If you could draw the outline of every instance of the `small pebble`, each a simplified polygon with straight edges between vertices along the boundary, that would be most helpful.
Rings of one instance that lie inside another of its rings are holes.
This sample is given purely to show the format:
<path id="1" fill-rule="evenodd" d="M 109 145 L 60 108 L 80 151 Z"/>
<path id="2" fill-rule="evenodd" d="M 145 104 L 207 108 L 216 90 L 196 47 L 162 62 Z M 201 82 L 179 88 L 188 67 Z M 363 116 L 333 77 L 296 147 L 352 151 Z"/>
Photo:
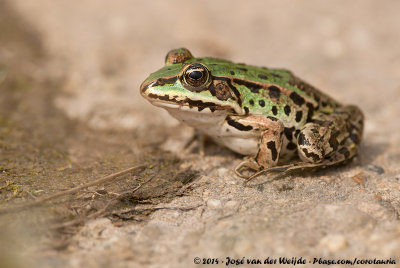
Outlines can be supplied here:
<path id="1" fill-rule="evenodd" d="M 370 164 L 370 165 L 367 166 L 367 170 L 374 172 L 378 174 L 379 174 L 379 175 L 384 173 L 384 169 L 382 167 L 375 165 Z"/>
<path id="2" fill-rule="evenodd" d="M 238 256 L 241 254 L 247 255 L 251 255 L 252 252 L 254 252 L 254 246 L 252 242 L 248 240 L 240 240 L 234 244 L 234 248 L 233 250 Z"/>
<path id="3" fill-rule="evenodd" d="M 336 252 L 343 249 L 347 247 L 347 241 L 343 235 L 337 234 L 331 234 L 324 237 L 320 240 L 320 245 L 326 248 L 330 251 L 332 252 Z"/>
<path id="4" fill-rule="evenodd" d="M 211 207 L 212 208 L 219 208 L 221 205 L 221 201 L 219 200 L 211 199 L 207 201 L 207 206 Z"/>
<path id="5" fill-rule="evenodd" d="M 222 177 L 226 176 L 229 171 L 228 169 L 224 168 L 219 168 L 217 172 L 218 172 L 218 176 L 221 177 Z"/>
<path id="6" fill-rule="evenodd" d="M 229 209 L 233 209 L 237 207 L 238 206 L 238 202 L 233 200 L 229 200 L 231 201 L 227 201 L 225 204 L 225 207 Z"/>

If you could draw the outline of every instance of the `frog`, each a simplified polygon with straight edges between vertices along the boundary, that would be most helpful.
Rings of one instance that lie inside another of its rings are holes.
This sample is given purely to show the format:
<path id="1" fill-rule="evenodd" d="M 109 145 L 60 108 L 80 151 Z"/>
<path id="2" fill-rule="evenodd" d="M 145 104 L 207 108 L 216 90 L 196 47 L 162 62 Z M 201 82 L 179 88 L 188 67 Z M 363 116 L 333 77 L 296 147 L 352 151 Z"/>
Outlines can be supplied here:
<path id="1" fill-rule="evenodd" d="M 149 75 L 140 86 L 140 94 L 152 104 L 162 108 L 181 122 L 194 128 L 201 134 L 211 138 L 216 143 L 222 145 L 239 154 L 245 156 L 242 162 L 235 167 L 234 172 L 248 181 L 264 173 L 272 172 L 285 173 L 292 171 L 309 169 L 314 170 L 347 163 L 358 154 L 363 131 L 364 115 L 358 106 L 343 104 L 296 76 L 290 71 L 286 69 L 260 67 L 212 57 L 195 58 L 187 48 L 178 48 L 167 52 L 164 67 Z"/>

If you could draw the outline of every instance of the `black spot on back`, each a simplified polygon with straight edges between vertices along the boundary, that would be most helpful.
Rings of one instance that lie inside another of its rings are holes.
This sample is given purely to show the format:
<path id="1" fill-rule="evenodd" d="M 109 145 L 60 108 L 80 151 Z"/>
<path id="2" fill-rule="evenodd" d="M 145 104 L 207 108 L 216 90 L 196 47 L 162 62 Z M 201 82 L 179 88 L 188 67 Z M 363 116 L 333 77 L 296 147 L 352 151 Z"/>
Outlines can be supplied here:
<path id="1" fill-rule="evenodd" d="M 272 108 L 272 113 L 275 115 L 277 115 L 277 108 L 278 107 L 274 106 Z"/>
<path id="2" fill-rule="evenodd" d="M 272 73 L 271 74 L 271 75 L 277 78 L 282 78 L 282 76 L 278 74 Z"/>
<path id="3" fill-rule="evenodd" d="M 304 104 L 305 102 L 304 98 L 300 96 L 300 95 L 295 92 L 292 92 L 289 96 L 295 104 L 300 106 Z"/>
<path id="4" fill-rule="evenodd" d="M 294 127 L 290 128 L 285 127 L 284 129 L 284 133 L 286 137 L 289 141 L 291 141 L 293 136 L 293 133 L 295 129 Z"/>
<path id="5" fill-rule="evenodd" d="M 234 71 L 230 71 L 231 76 L 232 75 L 235 75 L 235 72 Z"/>
<path id="6" fill-rule="evenodd" d="M 244 107 L 245 113 L 247 116 L 249 113 L 249 108 L 248 107 Z"/>
<path id="7" fill-rule="evenodd" d="M 237 69 L 247 72 L 248 70 L 245 68 L 241 67 L 237 67 Z"/>
<path id="8" fill-rule="evenodd" d="M 291 109 L 289 105 L 287 105 L 284 107 L 284 111 L 287 116 L 289 116 L 291 111 Z"/>
<path id="9" fill-rule="evenodd" d="M 258 76 L 259 78 L 264 80 L 268 80 L 268 77 L 267 76 L 262 74 L 258 74 Z"/>
<path id="10" fill-rule="evenodd" d="M 253 106 L 254 104 L 254 102 L 252 98 L 250 101 L 249 99 L 249 104 Z"/>
<path id="11" fill-rule="evenodd" d="M 265 104 L 264 100 L 259 100 L 259 104 L 262 108 L 263 106 L 264 108 Z"/>
<path id="12" fill-rule="evenodd" d="M 312 117 L 314 113 L 314 108 L 312 104 L 311 103 L 307 103 L 306 105 L 308 109 L 307 116 L 307 120 L 305 121 L 310 122 L 312 121 Z"/>
<path id="13" fill-rule="evenodd" d="M 295 118 L 296 122 L 300 122 L 302 118 L 303 113 L 301 112 L 303 111 L 297 111 L 296 114 Z"/>
<path id="14" fill-rule="evenodd" d="M 280 97 L 280 89 L 278 87 L 274 86 L 269 86 L 271 87 L 268 87 L 269 92 L 269 96 L 272 98 L 274 98 L 279 99 Z"/>
<path id="15" fill-rule="evenodd" d="M 255 93 L 259 93 L 259 92 L 262 87 L 260 84 L 254 83 L 246 80 L 235 78 L 234 77 L 233 82 L 240 85 L 243 85 L 250 89 L 251 92 Z"/>

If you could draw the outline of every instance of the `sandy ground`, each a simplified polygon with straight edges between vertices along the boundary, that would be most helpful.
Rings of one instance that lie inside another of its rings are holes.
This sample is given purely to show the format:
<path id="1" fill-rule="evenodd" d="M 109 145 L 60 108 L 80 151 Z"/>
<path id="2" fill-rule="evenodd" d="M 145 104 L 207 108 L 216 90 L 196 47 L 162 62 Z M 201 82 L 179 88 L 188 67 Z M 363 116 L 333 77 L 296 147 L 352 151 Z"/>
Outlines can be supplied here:
<path id="1" fill-rule="evenodd" d="M 32 200 L 76 186 L 141 163 L 147 164 L 147 170 L 128 174 L 111 183 L 85 189 L 75 194 L 47 202 L 44 206 L 0 214 L 0 267 L 192 267 L 195 257 L 220 260 L 214 267 L 225 266 L 226 258 L 267 259 L 301 257 L 308 262 L 300 267 L 326 267 L 322 264 L 312 264 L 314 259 L 390 259 L 400 263 L 400 119 L 400 34 L 399 0 L 320 1 L 129 1 L 83 0 L 78 2 L 63 0 L 2 0 L 0 4 L 0 191 L 0 208 Z M 255 65 L 286 68 L 343 103 L 357 104 L 365 113 L 366 123 L 360 154 L 350 165 L 322 171 L 293 175 L 271 182 L 266 175 L 247 187 L 232 171 L 242 157 L 211 143 L 206 146 L 206 156 L 200 157 L 195 148 L 182 150 L 194 130 L 180 124 L 165 112 L 151 105 L 139 96 L 139 86 L 146 76 L 163 65 L 165 55 L 171 48 L 188 47 L 195 56 L 212 56 Z M 89 218 L 117 197 L 116 201 L 97 218 Z M 138 190 L 133 189 L 151 179 Z"/>

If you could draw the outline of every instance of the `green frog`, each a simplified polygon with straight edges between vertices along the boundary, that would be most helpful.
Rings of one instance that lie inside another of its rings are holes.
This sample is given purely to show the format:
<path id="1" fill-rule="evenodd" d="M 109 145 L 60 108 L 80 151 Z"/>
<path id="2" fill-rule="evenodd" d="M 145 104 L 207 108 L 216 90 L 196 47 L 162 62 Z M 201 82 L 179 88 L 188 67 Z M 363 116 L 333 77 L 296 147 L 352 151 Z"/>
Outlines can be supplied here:
<path id="1" fill-rule="evenodd" d="M 265 172 L 286 172 L 299 169 L 312 168 L 322 168 L 347 162 L 357 155 L 363 131 L 363 112 L 355 105 L 343 105 L 285 69 L 273 69 L 248 65 L 210 57 L 195 58 L 187 48 L 173 49 L 166 55 L 164 67 L 150 75 L 140 86 L 140 94 L 154 105 L 164 108 L 174 117 L 210 137 L 217 143 L 227 147 L 233 151 L 248 156 L 235 169 L 236 174 L 249 180 Z M 252 176 L 247 176 L 245 170 L 253 171 Z M 294 158 L 299 159 L 293 163 Z"/>

